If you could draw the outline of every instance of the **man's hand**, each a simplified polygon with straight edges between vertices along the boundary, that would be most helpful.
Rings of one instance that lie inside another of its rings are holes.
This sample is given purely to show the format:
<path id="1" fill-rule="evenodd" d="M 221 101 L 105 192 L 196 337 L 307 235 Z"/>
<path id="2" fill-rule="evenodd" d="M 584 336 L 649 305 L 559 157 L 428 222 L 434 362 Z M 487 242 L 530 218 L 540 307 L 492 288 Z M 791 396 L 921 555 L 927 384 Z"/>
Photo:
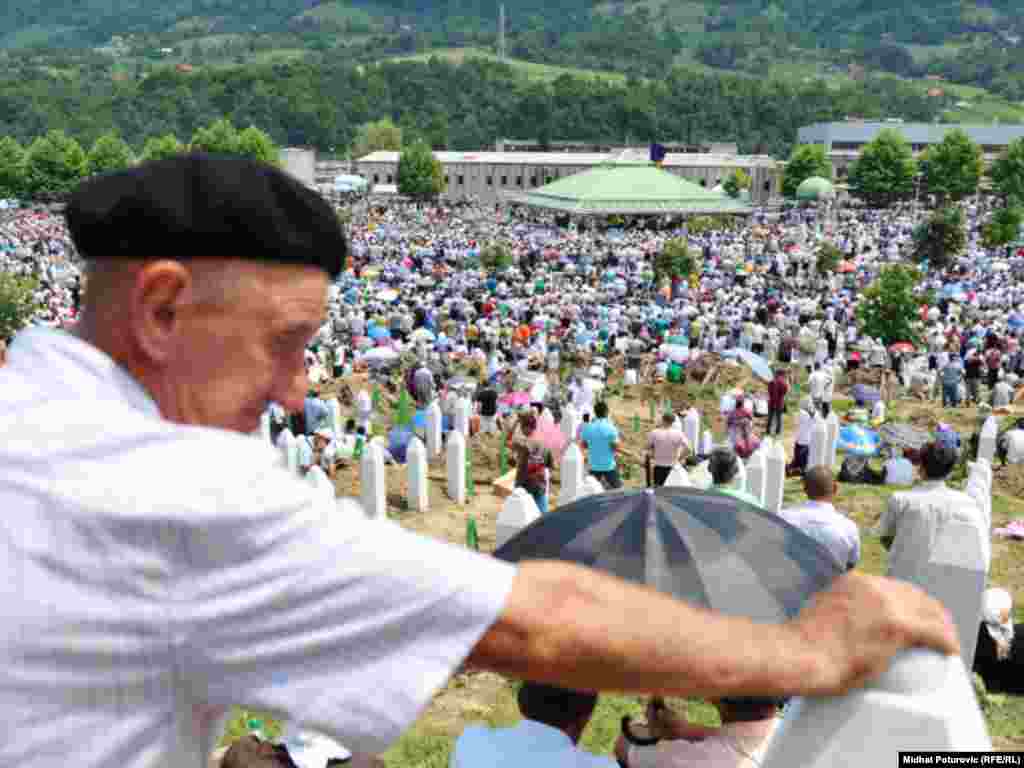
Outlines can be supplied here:
<path id="1" fill-rule="evenodd" d="M 803 636 L 819 651 L 824 667 L 805 693 L 809 695 L 834 695 L 862 685 L 884 672 L 895 653 L 909 646 L 925 646 L 950 655 L 960 653 L 957 632 L 946 609 L 940 603 L 909 583 L 861 574 L 846 574 L 836 580 L 829 590 L 819 594 L 794 623 Z"/>

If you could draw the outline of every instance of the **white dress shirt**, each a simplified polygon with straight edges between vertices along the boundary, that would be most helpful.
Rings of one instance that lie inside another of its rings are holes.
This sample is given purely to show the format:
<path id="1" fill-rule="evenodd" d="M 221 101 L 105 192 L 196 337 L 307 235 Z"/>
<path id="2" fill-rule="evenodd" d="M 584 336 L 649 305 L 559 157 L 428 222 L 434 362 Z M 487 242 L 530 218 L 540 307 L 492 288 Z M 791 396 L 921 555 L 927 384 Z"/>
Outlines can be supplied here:
<path id="1" fill-rule="evenodd" d="M 508 728 L 492 729 L 482 725 L 469 725 L 457 739 L 450 758 L 449 768 L 616 768 L 616 763 L 610 757 L 594 755 L 578 748 L 564 732 L 539 722 L 526 719 Z"/>
<path id="2" fill-rule="evenodd" d="M 100 350 L 65 333 L 35 329 L 15 337 L 8 365 L 0 370 L 0 413 L 4 414 L 0 483 L 0 602 L 5 606 L 0 641 L 0 765 L 45 768 L 70 761 L 80 768 L 195 768 L 204 764 L 216 737 L 212 724 L 233 704 L 280 713 L 338 739 L 356 752 L 375 753 L 387 747 L 415 718 L 498 616 L 512 586 L 514 567 L 341 509 L 279 467 L 276 451 L 247 435 L 168 423 L 139 383 Z"/>
<path id="3" fill-rule="evenodd" d="M 824 546 L 833 556 L 842 570 L 853 568 L 860 560 L 860 539 L 859 530 L 855 522 L 837 511 L 831 503 L 813 500 L 809 500 L 803 504 L 782 509 L 779 516 L 801 530 Z"/>

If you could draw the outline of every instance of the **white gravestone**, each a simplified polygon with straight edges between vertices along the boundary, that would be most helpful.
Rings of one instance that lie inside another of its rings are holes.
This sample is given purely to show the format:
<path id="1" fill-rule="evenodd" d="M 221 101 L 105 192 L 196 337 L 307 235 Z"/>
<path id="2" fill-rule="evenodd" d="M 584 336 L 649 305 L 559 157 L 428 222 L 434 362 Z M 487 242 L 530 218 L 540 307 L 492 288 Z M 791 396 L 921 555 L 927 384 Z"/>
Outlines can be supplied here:
<path id="1" fill-rule="evenodd" d="M 708 490 L 713 484 L 713 479 L 708 468 L 708 461 L 704 461 L 697 466 L 689 475 L 693 487 L 703 490 Z"/>
<path id="2" fill-rule="evenodd" d="M 472 402 L 466 397 L 460 397 L 456 400 L 454 415 L 454 429 L 462 434 L 464 438 L 470 438 L 470 421 L 472 413 Z"/>
<path id="3" fill-rule="evenodd" d="M 334 485 L 321 467 L 314 465 L 310 469 L 305 478 L 308 483 L 319 492 L 323 493 L 325 497 L 333 501 L 336 495 Z"/>
<path id="4" fill-rule="evenodd" d="M 899 751 L 919 750 L 926 744 L 929 751 L 990 751 L 991 742 L 966 669 L 958 657 L 948 657 L 926 650 L 910 650 L 896 655 L 886 672 L 863 688 L 838 697 L 818 698 L 798 698 L 791 700 L 760 764 L 764 768 L 856 768 L 888 765 Z"/>
<path id="5" fill-rule="evenodd" d="M 747 483 L 747 492 L 752 496 L 758 500 L 762 507 L 765 505 L 765 460 L 763 449 L 760 448 L 752 454 L 746 465 Z"/>
<path id="6" fill-rule="evenodd" d="M 699 447 L 699 440 L 701 433 L 701 420 L 699 412 L 694 408 L 691 407 L 684 416 L 684 431 L 691 450 L 696 452 Z"/>
<path id="7" fill-rule="evenodd" d="M 562 434 L 568 444 L 575 441 L 576 435 L 581 422 L 581 419 L 573 404 L 569 404 L 562 410 L 561 427 Z"/>
<path id="8" fill-rule="evenodd" d="M 336 438 L 341 436 L 344 432 L 344 424 L 341 406 L 336 397 L 332 397 L 325 401 L 330 415 L 330 425 Z"/>
<path id="9" fill-rule="evenodd" d="M 459 504 L 465 504 L 467 491 L 466 484 L 466 446 L 465 439 L 460 431 L 454 429 L 448 436 L 446 453 L 447 475 L 447 489 L 449 498 Z"/>
<path id="10" fill-rule="evenodd" d="M 357 425 L 365 429 L 368 435 L 372 418 L 373 409 L 371 396 L 366 391 L 360 391 L 356 397 L 356 411 Z"/>
<path id="11" fill-rule="evenodd" d="M 762 447 L 765 459 L 764 505 L 767 510 L 777 514 L 782 508 L 784 491 L 786 456 L 782 442 L 773 440 L 766 447 Z"/>
<path id="12" fill-rule="evenodd" d="M 283 465 L 292 473 L 298 475 L 299 455 L 299 446 L 292 432 L 287 427 L 278 435 L 277 446 L 282 453 Z"/>
<path id="13" fill-rule="evenodd" d="M 839 432 L 840 426 L 838 418 L 834 410 L 830 410 L 829 416 L 826 420 L 827 435 L 826 450 L 826 465 L 830 468 L 835 468 L 837 463 L 837 453 Z"/>
<path id="14" fill-rule="evenodd" d="M 366 444 L 360 463 L 361 502 L 367 519 L 386 519 L 386 479 L 384 458 L 380 448 L 373 440 Z"/>
<path id="15" fill-rule="evenodd" d="M 965 486 L 964 491 L 976 501 L 984 513 L 985 519 L 984 528 L 991 532 L 992 496 L 991 492 L 992 476 L 991 465 L 985 459 L 981 459 L 976 462 L 968 462 L 968 476 Z"/>
<path id="16" fill-rule="evenodd" d="M 995 460 L 997 444 L 998 423 L 994 416 L 989 415 L 983 424 L 979 439 L 978 458 L 986 460 L 990 464 Z"/>
<path id="17" fill-rule="evenodd" d="M 443 420 L 441 410 L 436 400 L 430 403 L 426 410 L 426 444 L 428 460 L 434 459 L 440 455 L 442 450 Z"/>
<path id="18" fill-rule="evenodd" d="M 625 386 L 634 386 L 638 383 L 637 374 L 636 370 L 632 369 L 625 370 L 623 382 Z"/>
<path id="19" fill-rule="evenodd" d="M 704 430 L 700 442 L 700 446 L 699 455 L 704 456 L 709 456 L 713 449 L 714 443 L 712 434 L 710 430 Z"/>
<path id="20" fill-rule="evenodd" d="M 524 528 L 540 517 L 540 512 L 533 497 L 525 489 L 517 487 L 505 501 L 496 521 L 496 547 L 500 547 Z"/>
<path id="21" fill-rule="evenodd" d="M 677 463 L 672 468 L 664 483 L 664 487 L 692 487 L 692 483 L 688 473 L 682 465 Z"/>
<path id="22" fill-rule="evenodd" d="M 809 469 L 818 466 L 825 465 L 827 456 L 828 429 L 825 421 L 819 413 L 815 416 L 812 427 L 807 468 Z"/>
<path id="23" fill-rule="evenodd" d="M 581 495 L 584 479 L 584 458 L 578 445 L 574 442 L 570 442 L 562 456 L 560 468 L 561 488 L 558 499 L 558 505 L 562 506 L 573 502 Z"/>
<path id="24" fill-rule="evenodd" d="M 599 494 L 604 492 L 604 488 L 600 481 L 592 475 L 587 475 L 582 484 L 581 488 L 581 492 L 578 498 Z"/>
<path id="25" fill-rule="evenodd" d="M 429 489 L 427 475 L 427 454 L 425 446 L 419 438 L 414 436 L 410 440 L 407 449 L 408 491 L 408 502 L 411 509 L 418 512 L 426 511 L 429 507 Z"/>
<path id="26" fill-rule="evenodd" d="M 259 437 L 269 445 L 273 445 L 271 437 L 271 423 L 269 411 L 264 411 L 260 419 L 260 425 L 258 433 Z"/>
<path id="27" fill-rule="evenodd" d="M 887 575 L 911 581 L 944 604 L 958 629 L 961 646 L 961 655 L 968 670 L 972 668 L 978 629 L 981 620 L 982 598 L 989 569 L 991 548 L 989 531 L 972 522 L 952 520 L 941 526 L 931 550 L 930 560 L 926 563 L 896 563 Z"/>
<path id="28" fill-rule="evenodd" d="M 737 472 L 730 486 L 735 490 L 744 493 L 747 491 L 747 479 L 746 464 L 741 458 L 737 457 Z"/>

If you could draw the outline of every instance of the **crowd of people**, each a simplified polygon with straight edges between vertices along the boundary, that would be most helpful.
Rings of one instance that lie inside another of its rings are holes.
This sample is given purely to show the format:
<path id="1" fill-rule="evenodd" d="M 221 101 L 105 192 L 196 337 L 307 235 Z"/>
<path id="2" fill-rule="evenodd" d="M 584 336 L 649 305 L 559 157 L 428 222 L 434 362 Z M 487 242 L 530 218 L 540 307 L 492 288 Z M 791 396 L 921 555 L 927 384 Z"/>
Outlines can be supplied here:
<path id="1" fill-rule="evenodd" d="M 1023 365 L 1023 256 L 988 253 L 979 243 L 986 201 L 968 205 L 969 248 L 950 270 L 930 274 L 924 286 L 940 298 L 921 315 L 925 348 L 895 350 L 864 334 L 856 315 L 865 290 L 885 264 L 904 258 L 919 213 L 911 208 L 759 211 L 745 224 L 690 233 L 686 221 L 653 219 L 594 225 L 521 210 L 471 203 L 375 203 L 352 222 L 348 262 L 325 264 L 315 252 L 262 257 L 253 278 L 248 304 L 283 313 L 312 305 L 301 281 L 329 276 L 324 312 L 302 316 L 304 378 L 259 369 L 289 358 L 290 350 L 253 354 L 262 319 L 238 313 L 233 335 L 216 336 L 201 309 L 182 309 L 180 284 L 201 279 L 157 262 L 131 267 L 136 308 L 119 318 L 79 309 L 119 286 L 109 273 L 85 270 L 79 250 L 101 261 L 151 237 L 139 232 L 96 254 L 118 221 L 90 210 L 88 184 L 73 201 L 67 218 L 47 211 L 8 211 L 0 222 L 0 269 L 39 278 L 34 326 L 76 327 L 73 344 L 31 331 L 11 347 L 11 407 L 26 409 L 20 383 L 33 359 L 73 361 L 77 392 L 97 392 L 104 406 L 68 433 L 112 461 L 138 449 L 126 466 L 146 478 L 137 430 L 151 434 L 152 396 L 166 421 L 251 432 L 264 411 L 274 426 L 310 438 L 301 465 L 331 472 L 371 435 L 374 406 L 363 392 L 342 435 L 319 397 L 318 385 L 356 370 L 369 369 L 374 381 L 395 381 L 421 410 L 435 400 L 451 425 L 457 393 L 472 392 L 481 431 L 504 430 L 516 451 L 517 481 L 546 512 L 546 476 L 557 459 L 542 441 L 531 440 L 541 421 L 571 406 L 579 415 L 588 472 L 610 489 L 623 485 L 616 458 L 621 438 L 603 392 L 616 358 L 644 384 L 673 379 L 711 355 L 774 368 L 755 389 L 722 393 L 728 433 L 714 446 L 690 445 L 670 412 L 648 438 L 652 485 L 663 484 L 676 465 L 706 461 L 712 487 L 756 504 L 732 486 L 740 462 L 758 448 L 760 418 L 777 437 L 798 370 L 807 371 L 807 396 L 800 399 L 791 471 L 802 475 L 808 501 L 782 514 L 821 542 L 844 572 L 855 569 L 861 555 L 858 529 L 836 507 L 833 473 L 807 464 L 810 429 L 818 415 L 828 416 L 840 375 L 864 365 L 886 371 L 885 385 L 910 396 L 922 378 L 926 394 L 956 408 L 965 398 L 998 406 L 1012 401 Z M 532 725 L 506 735 L 467 730 L 453 752 L 452 765 L 496 764 L 528 743 L 536 748 L 518 762 L 565 764 L 592 712 L 595 696 L 576 692 L 585 685 L 673 695 L 688 687 L 663 684 L 667 669 L 624 664 L 609 672 L 608 656 L 642 658 L 653 645 L 623 646 L 607 621 L 631 601 L 645 617 L 658 611 L 609 582 L 580 582 L 580 573 L 540 574 L 528 567 L 482 566 L 469 554 L 427 574 L 453 553 L 394 535 L 391 559 L 376 563 L 362 531 L 340 533 L 323 560 L 345 573 L 302 584 L 298 607 L 342 624 L 373 602 L 409 598 L 417 615 L 379 617 L 380 626 L 397 624 L 392 645 L 378 651 L 386 660 L 414 656 L 424 677 L 408 697 L 396 679 L 380 700 L 409 702 L 397 713 L 363 712 L 365 689 L 343 680 L 300 670 L 301 657 L 266 649 L 284 672 L 281 697 L 263 691 L 263 701 L 322 724 L 334 714 L 358 748 L 384 743 L 410 722 L 440 680 L 465 658 L 529 679 L 518 695 L 522 714 Z M 289 593 L 311 574 L 277 571 L 297 547 L 324 547 L 313 515 L 288 529 L 296 503 L 255 476 L 271 467 L 251 450 L 214 434 L 207 450 L 195 450 L 196 435 L 155 431 L 153 442 L 180 440 L 149 457 L 161 465 L 179 461 L 199 478 L 188 504 L 200 520 L 227 455 L 245 483 L 235 491 L 255 508 L 212 525 L 243 570 L 247 556 Z M 621 766 L 723 764 L 722 751 L 756 763 L 773 728 L 780 697 L 814 689 L 814 682 L 762 678 L 713 697 L 724 725 L 701 734 L 653 700 L 647 719 L 658 745 L 626 728 L 614 755 Z M 942 485 L 963 449 L 958 438 L 939 436 L 918 453 L 928 487 L 893 496 L 879 530 L 898 561 L 937 524 L 930 508 L 990 530 L 976 497 Z M 587 627 L 608 632 L 588 663 L 508 660 L 542 646 L 512 640 L 557 623 L 560 644 L 595 642 Z M 701 265 L 692 279 L 664 285 L 657 279 L 655 257 L 669 238 L 686 238 Z M 895 601 L 918 599 L 887 584 L 862 588 L 880 602 L 856 621 L 894 622 Z M 273 605 L 253 602 L 229 623 L 257 646 L 282 627 L 259 624 L 250 611 L 275 613 Z M 561 589 L 571 578 L 580 597 L 572 618 L 537 615 L 550 586 Z M 951 650 L 949 628 L 934 618 L 895 637 Z M 340 630 L 335 640 L 308 639 L 304 650 L 355 662 L 357 642 Z M 814 265 L 818 240 L 831 239 L 845 255 L 843 270 L 820 276 Z M 312 674 L 319 690 L 335 684 L 351 691 L 323 712 L 306 705 Z M 502 270 L 480 264 L 488 244 L 507 241 L 513 262 Z M 409 643 L 446 645 L 449 628 L 458 626 L 459 641 L 427 661 Z M 83 339 L 105 351 L 121 368 L 84 363 Z M 375 598 L 346 580 L 370 568 L 381 581 Z M 461 589 L 476 611 L 430 613 Z M 91 504 L 105 480 L 102 473 L 82 479 L 80 490 Z M 232 666 L 228 651 L 204 658 L 204 675 Z M 337 611 L 316 601 L 342 585 L 350 592 Z M 232 667 L 236 684 L 225 696 L 253 691 L 253 680 Z M 244 531 L 269 519 L 274 537 L 257 541 Z M 93 416 L 120 441 L 93 443 Z M 275 272 L 299 264 L 302 278 L 287 286 Z M 367 663 L 358 681 L 369 687 L 384 668 Z M 216 189 L 226 181 L 200 165 L 201 183 Z M 292 193 L 312 220 L 323 211 L 297 191 Z M 230 404 L 211 390 L 219 380 L 234 389 Z M 907 479 L 902 456 L 892 455 L 894 478 Z M 184 171 L 168 163 L 154 173 L 172 179 Z M 138 195 L 135 181 L 105 195 Z M 230 608 L 211 585 L 212 610 Z M 255 233 L 241 243 L 267 254 Z M 16 467 L 38 461 L 9 451 Z M 183 380 L 203 397 L 180 395 Z M 854 631 L 828 621 L 822 632 Z M 154 491 L 135 477 L 141 499 Z M 708 638 L 738 631 L 724 624 Z M 966 376 L 983 359 L 986 374 Z M 162 520 L 152 501 L 140 507 Z M 793 657 L 791 673 L 808 669 Z M 92 184 L 117 185 L 117 175 Z M 237 590 L 251 579 L 239 571 Z M 673 627 L 697 620 L 687 613 Z M 1024 457 L 1016 442 L 1010 460 Z M 221 355 L 237 367 L 226 373 Z"/>

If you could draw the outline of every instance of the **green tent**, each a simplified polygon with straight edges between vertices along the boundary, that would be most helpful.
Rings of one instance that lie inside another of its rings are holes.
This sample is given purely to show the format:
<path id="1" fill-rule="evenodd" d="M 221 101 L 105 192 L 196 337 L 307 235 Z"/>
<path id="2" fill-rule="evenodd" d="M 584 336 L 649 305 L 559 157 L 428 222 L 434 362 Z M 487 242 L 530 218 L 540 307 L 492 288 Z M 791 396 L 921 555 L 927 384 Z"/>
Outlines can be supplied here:
<path id="1" fill-rule="evenodd" d="M 505 199 L 510 202 L 579 215 L 669 215 L 724 214 L 747 215 L 752 214 L 752 208 L 748 203 L 708 190 L 649 163 L 618 162 L 602 165 L 559 180 L 531 191 L 522 193 L 506 193 Z"/>
<path id="2" fill-rule="evenodd" d="M 828 180 L 822 177 L 813 176 L 806 179 L 797 187 L 796 194 L 796 198 L 801 201 L 820 201 L 829 200 L 833 198 L 835 194 L 833 184 Z"/>

